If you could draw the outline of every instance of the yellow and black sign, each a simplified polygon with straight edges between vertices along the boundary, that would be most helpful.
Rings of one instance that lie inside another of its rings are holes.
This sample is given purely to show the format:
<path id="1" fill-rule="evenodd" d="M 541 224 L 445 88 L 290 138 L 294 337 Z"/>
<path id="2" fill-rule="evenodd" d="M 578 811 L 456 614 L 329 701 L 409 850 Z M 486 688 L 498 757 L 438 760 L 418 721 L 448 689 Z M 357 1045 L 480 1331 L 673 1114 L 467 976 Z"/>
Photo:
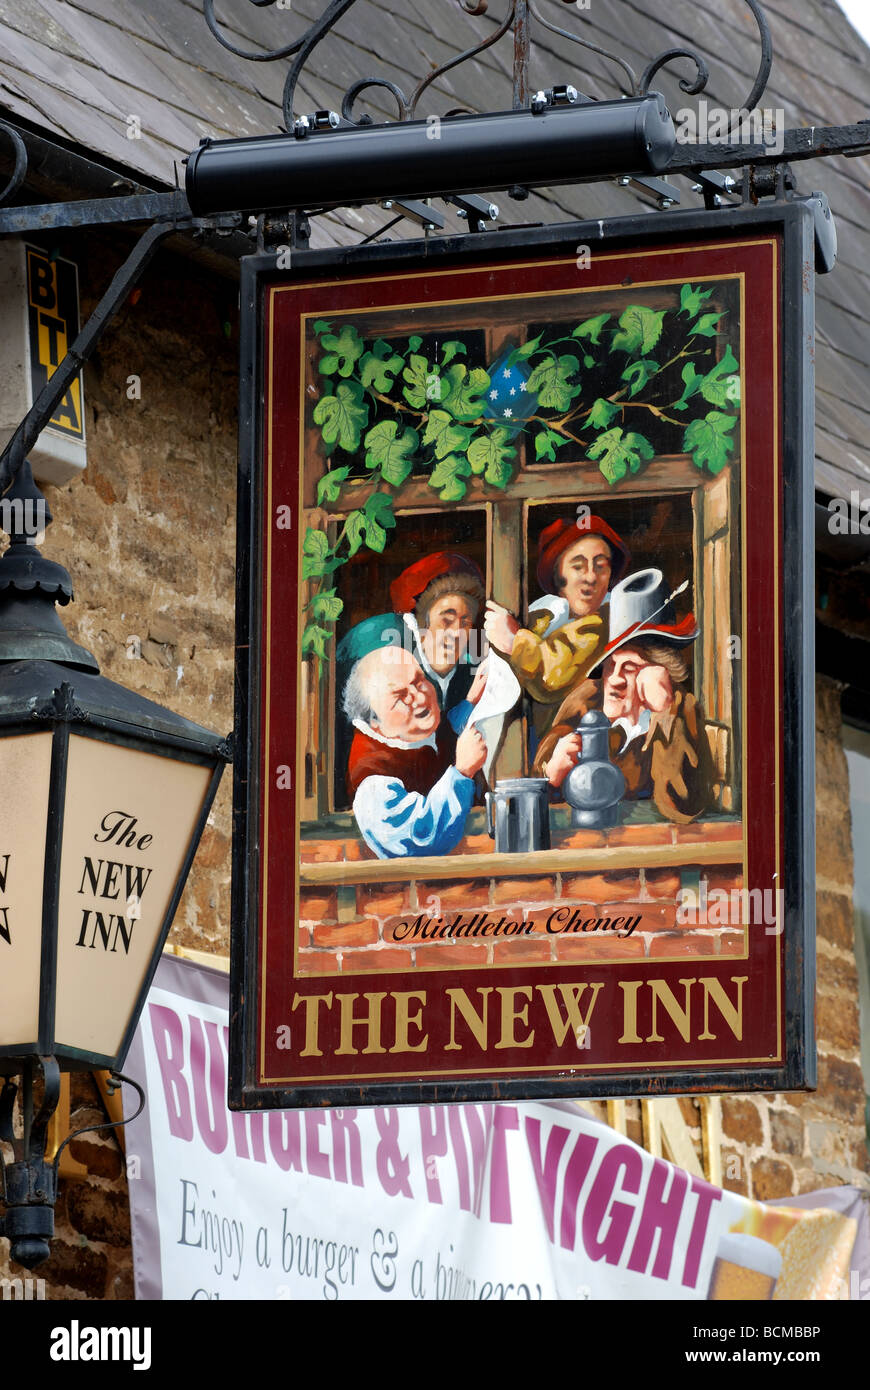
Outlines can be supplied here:
<path id="1" fill-rule="evenodd" d="M 51 256 L 38 247 L 26 246 L 31 386 L 34 400 L 65 356 L 70 343 L 77 337 L 79 328 L 77 268 L 73 262 Z M 48 427 L 68 437 L 84 440 L 81 376 L 72 382 L 51 419 Z"/>

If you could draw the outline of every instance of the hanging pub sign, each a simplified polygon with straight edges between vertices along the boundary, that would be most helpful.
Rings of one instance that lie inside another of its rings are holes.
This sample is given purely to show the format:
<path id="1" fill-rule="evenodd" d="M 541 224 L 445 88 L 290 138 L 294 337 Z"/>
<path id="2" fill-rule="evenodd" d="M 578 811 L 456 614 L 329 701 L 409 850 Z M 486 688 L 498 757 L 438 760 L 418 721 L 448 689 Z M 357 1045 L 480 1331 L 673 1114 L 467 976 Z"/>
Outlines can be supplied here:
<path id="1" fill-rule="evenodd" d="M 813 1085 L 812 994 L 813 775 L 811 658 L 813 221 L 797 202 L 707 213 L 682 213 L 341 251 L 263 254 L 243 262 L 243 412 L 240 484 L 231 1103 L 240 1108 L 805 1088 Z"/>

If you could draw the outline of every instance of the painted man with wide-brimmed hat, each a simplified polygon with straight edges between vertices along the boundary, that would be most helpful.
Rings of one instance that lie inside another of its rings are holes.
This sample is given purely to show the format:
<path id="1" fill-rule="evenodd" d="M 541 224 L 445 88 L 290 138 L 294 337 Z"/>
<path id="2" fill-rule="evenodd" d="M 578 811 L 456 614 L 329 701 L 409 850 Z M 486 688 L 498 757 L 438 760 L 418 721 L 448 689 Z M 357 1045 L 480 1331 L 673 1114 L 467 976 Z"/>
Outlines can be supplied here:
<path id="1" fill-rule="evenodd" d="M 577 515 L 558 519 L 544 529 L 538 543 L 537 579 L 545 596 L 532 605 L 529 623 L 525 627 L 502 607 L 489 600 L 484 625 L 489 644 L 509 662 L 519 682 L 535 701 L 557 708 L 567 694 L 583 682 L 608 641 L 608 620 L 601 610 L 611 589 L 623 578 L 630 564 L 630 552 L 623 539 L 601 518 L 590 513 L 587 507 L 579 507 Z"/>
<path id="2" fill-rule="evenodd" d="M 692 612 L 678 620 L 672 600 L 681 590 L 671 593 L 660 569 L 652 568 L 636 572 L 613 589 L 610 602 L 610 638 L 589 668 L 587 685 L 564 700 L 555 722 L 538 749 L 534 771 L 545 776 L 556 745 L 575 729 L 589 708 L 600 707 L 611 722 L 610 755 L 625 775 L 627 799 L 651 798 L 662 815 L 676 822 L 689 822 L 711 805 L 712 762 L 701 704 L 684 686 L 690 671 L 682 650 L 695 641 L 700 632 Z M 583 737 L 577 734 L 575 747 L 579 755 Z"/>

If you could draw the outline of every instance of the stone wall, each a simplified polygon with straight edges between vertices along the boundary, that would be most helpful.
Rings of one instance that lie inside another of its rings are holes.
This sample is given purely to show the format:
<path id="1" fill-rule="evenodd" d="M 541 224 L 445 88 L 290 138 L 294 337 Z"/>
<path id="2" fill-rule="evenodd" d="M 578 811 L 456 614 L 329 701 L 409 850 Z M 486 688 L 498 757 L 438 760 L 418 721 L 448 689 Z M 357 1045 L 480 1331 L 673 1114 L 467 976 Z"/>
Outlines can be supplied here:
<path id="1" fill-rule="evenodd" d="M 47 533 L 44 554 L 68 566 L 76 599 L 61 615 L 72 637 L 94 653 L 104 675 L 210 728 L 226 733 L 233 723 L 233 679 L 238 322 L 236 284 L 209 275 L 188 259 L 165 252 L 159 254 L 107 333 L 84 375 L 89 466 L 84 475 L 64 487 L 45 489 L 54 520 Z M 226 771 L 172 932 L 175 943 L 225 954 L 229 952 L 231 772 Z M 93 238 L 71 243 L 68 237 L 63 248 L 80 266 L 83 320 L 105 287 L 121 249 Z"/>
<path id="2" fill-rule="evenodd" d="M 730 1098 L 723 1101 L 723 1166 L 725 1187 L 760 1199 L 777 1198 L 850 1182 L 870 1189 L 868 1154 L 865 1130 L 865 1085 L 859 1057 L 859 1030 L 852 894 L 853 868 L 847 767 L 841 741 L 840 691 L 832 681 L 817 680 L 816 732 L 817 892 L 817 1031 L 820 1081 L 816 1093 Z"/>

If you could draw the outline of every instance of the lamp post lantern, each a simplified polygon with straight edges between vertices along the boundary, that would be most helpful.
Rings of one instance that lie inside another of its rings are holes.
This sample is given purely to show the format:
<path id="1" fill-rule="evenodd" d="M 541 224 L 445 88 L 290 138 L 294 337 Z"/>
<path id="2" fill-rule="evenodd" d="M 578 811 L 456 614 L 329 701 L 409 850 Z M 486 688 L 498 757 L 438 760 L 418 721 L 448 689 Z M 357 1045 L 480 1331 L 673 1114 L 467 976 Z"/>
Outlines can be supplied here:
<path id="1" fill-rule="evenodd" d="M 3 1167 L 3 1231 L 12 1241 L 12 1258 L 32 1267 L 48 1254 L 47 1237 L 52 1234 L 55 1169 L 44 1161 L 45 1129 L 57 1099 L 60 1070 L 104 1068 L 116 1073 L 123 1063 L 229 753 L 229 741 L 103 677 L 93 656 L 70 639 L 55 609 L 73 599 L 68 571 L 40 555 L 25 517 L 34 509 L 51 519 L 26 463 L 2 501 L 10 545 L 0 561 L 0 876 L 0 1073 L 7 1077 L 0 1099 L 0 1138 L 16 1145 L 16 1161 Z M 13 1076 L 21 1076 L 22 1137 L 13 1137 Z"/>

